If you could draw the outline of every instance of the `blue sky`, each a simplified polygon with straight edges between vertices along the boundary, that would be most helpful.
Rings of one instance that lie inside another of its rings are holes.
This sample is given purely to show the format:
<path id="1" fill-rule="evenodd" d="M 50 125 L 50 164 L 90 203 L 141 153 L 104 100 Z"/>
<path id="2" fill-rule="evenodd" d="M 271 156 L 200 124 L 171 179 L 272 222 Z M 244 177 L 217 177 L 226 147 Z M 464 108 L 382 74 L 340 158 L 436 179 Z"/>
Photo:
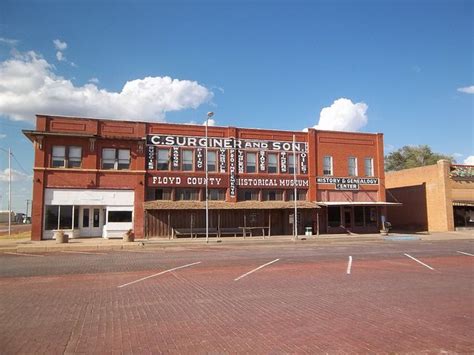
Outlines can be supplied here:
<path id="1" fill-rule="evenodd" d="M 0 148 L 11 148 L 22 167 L 14 161 L 13 168 L 18 172 L 14 184 L 14 210 L 24 210 L 31 193 L 31 180 L 21 174 L 31 173 L 33 162 L 33 147 L 21 133 L 21 129 L 33 129 L 34 113 L 67 114 L 101 117 L 202 123 L 208 111 L 214 111 L 217 125 L 299 130 L 319 124 L 321 128 L 385 133 L 386 152 L 407 145 L 429 144 L 436 152 L 451 154 L 460 162 L 474 155 L 473 130 L 474 104 L 473 50 L 474 2 L 468 1 L 118 1 L 46 1 L 2 0 L 0 7 Z M 6 183 L 0 180 L 1 194 L 0 209 L 6 209 Z M 7 167 L 7 155 L 0 152 L 0 176 Z"/>

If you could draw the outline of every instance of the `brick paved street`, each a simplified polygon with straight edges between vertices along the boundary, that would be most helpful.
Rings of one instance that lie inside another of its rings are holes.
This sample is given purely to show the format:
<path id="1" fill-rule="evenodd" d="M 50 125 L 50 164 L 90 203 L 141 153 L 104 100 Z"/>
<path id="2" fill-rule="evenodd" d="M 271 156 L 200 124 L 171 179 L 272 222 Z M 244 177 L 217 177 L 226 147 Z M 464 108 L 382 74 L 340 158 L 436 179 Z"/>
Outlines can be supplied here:
<path id="1" fill-rule="evenodd" d="M 0 348 L 3 353 L 215 353 L 411 353 L 474 353 L 474 256 L 473 241 L 428 242 L 413 241 L 320 246 L 302 244 L 259 247 L 223 247 L 167 251 L 109 251 L 100 253 L 45 253 L 34 256 L 15 254 L 0 254 Z M 239 277 L 273 260 L 274 262 L 235 281 Z M 181 266 L 187 267 L 161 273 Z M 349 268 L 349 255 L 353 259 Z"/>

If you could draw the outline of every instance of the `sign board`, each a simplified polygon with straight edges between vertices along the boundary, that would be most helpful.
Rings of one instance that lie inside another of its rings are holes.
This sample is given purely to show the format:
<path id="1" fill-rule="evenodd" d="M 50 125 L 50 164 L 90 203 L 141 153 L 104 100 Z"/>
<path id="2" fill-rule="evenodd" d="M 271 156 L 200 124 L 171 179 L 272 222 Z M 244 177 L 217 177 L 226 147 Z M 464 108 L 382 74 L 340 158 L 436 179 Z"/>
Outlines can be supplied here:
<path id="1" fill-rule="evenodd" d="M 336 190 L 359 190 L 360 185 L 377 185 L 379 182 L 378 178 L 367 178 L 345 177 L 317 177 L 315 181 L 319 184 L 334 184 Z"/>

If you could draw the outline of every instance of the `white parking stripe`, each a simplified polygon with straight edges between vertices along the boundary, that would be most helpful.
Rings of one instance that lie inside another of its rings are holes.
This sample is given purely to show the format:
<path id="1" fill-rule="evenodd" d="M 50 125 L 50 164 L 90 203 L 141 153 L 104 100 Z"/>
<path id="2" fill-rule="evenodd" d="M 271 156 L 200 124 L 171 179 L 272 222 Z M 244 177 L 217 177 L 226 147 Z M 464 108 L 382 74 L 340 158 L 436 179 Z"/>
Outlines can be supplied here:
<path id="1" fill-rule="evenodd" d="M 8 252 L 4 252 L 4 254 L 14 255 L 23 256 L 41 257 L 44 257 L 44 255 L 40 255 L 24 253 Z"/>
<path id="2" fill-rule="evenodd" d="M 272 261 L 258 267 L 240 276 L 233 280 L 236 281 L 237 281 L 243 278 L 260 269 L 267 266 L 280 260 L 281 259 L 276 259 Z"/>
<path id="3" fill-rule="evenodd" d="M 470 256 L 474 256 L 474 254 L 466 253 L 468 252 L 457 251 L 457 253 L 458 253 Z"/>
<path id="4" fill-rule="evenodd" d="M 422 262 L 410 255 L 405 253 L 404 255 L 419 263 L 424 266 L 432 270 L 433 270 L 435 269 L 430 266 Z"/>
<path id="5" fill-rule="evenodd" d="M 163 271 L 159 273 L 148 276 L 131 282 L 118 286 L 118 288 L 121 288 L 138 282 L 154 277 L 170 272 L 176 270 L 188 267 L 202 263 L 200 262 L 196 262 L 194 263 L 193 263 L 177 267 Z"/>
<path id="6" fill-rule="evenodd" d="M 62 251 L 60 252 L 67 253 L 83 254 L 94 255 L 107 255 L 107 253 L 93 252 L 74 251 Z"/>
<path id="7" fill-rule="evenodd" d="M 352 258 L 352 256 L 349 256 L 348 266 L 347 268 L 347 272 L 345 273 L 350 274 L 351 274 Z"/>

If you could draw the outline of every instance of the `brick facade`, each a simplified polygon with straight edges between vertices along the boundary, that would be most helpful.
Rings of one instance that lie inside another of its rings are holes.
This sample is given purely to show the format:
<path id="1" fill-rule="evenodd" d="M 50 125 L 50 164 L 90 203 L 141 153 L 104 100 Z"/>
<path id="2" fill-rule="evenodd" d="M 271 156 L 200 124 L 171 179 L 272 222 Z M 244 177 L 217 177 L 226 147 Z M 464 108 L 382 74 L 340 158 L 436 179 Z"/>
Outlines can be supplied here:
<path id="1" fill-rule="evenodd" d="M 247 142 L 250 146 L 226 150 L 219 156 L 219 147 L 215 148 L 221 170 L 209 173 L 209 177 L 225 191 L 225 202 L 234 204 L 237 211 L 244 190 L 255 191 L 258 198 L 255 202 L 257 213 L 260 208 L 258 202 L 275 195 L 287 202 L 293 195 L 293 173 L 283 168 L 292 153 L 293 136 L 298 147 L 296 167 L 297 171 L 298 190 L 306 194 L 303 199 L 307 202 L 323 203 L 320 208 L 304 211 L 304 223 L 316 229 L 316 217 L 321 232 L 341 232 L 340 226 L 329 226 L 327 210 L 331 208 L 336 219 L 332 224 L 338 224 L 334 204 L 340 202 L 344 204 L 346 210 L 340 209 L 341 225 L 347 229 L 373 231 L 379 227 L 380 217 L 384 212 L 382 205 L 385 200 L 385 182 L 383 158 L 383 134 L 377 134 L 322 131 L 311 129 L 307 132 L 296 132 L 232 127 L 208 127 L 208 137 L 220 142 L 226 140 L 233 144 Z M 201 148 L 182 146 L 176 149 L 178 155 L 188 148 L 192 150 L 192 170 L 188 171 L 172 167 L 167 171 L 157 170 L 157 161 L 150 161 L 148 154 L 156 160 L 159 147 L 170 149 L 170 160 L 174 152 L 172 145 L 150 145 L 147 139 L 154 136 L 193 137 L 192 142 L 205 136 L 205 127 L 197 125 L 137 122 L 37 115 L 36 130 L 23 132 L 35 145 L 32 222 L 32 240 L 44 239 L 45 221 L 45 204 L 57 204 L 55 194 L 70 190 L 87 192 L 96 191 L 133 191 L 133 229 L 137 237 L 144 237 L 146 216 L 144 202 L 155 199 L 159 189 L 169 189 L 173 201 L 183 193 L 193 193 L 181 190 L 194 186 L 198 194 L 196 199 L 203 201 L 205 196 L 203 180 L 205 171 L 197 166 L 197 154 L 203 154 Z M 69 147 L 80 147 L 82 152 L 80 168 L 52 167 L 52 146 Z M 103 169 L 103 148 L 130 151 L 130 165 L 124 170 Z M 257 218 L 263 221 L 282 218 L 287 218 L 292 209 L 288 208 L 279 215 L 269 210 Z M 248 152 L 257 154 L 256 172 L 241 171 L 241 164 L 248 164 Z M 270 172 L 268 159 L 272 153 L 278 158 L 278 171 Z M 332 157 L 332 174 L 324 174 L 324 157 Z M 348 161 L 351 157 L 354 165 L 356 175 L 349 178 Z M 321 182 L 317 183 L 317 179 L 323 177 L 342 179 Z M 51 202 L 45 202 L 45 191 L 53 196 Z M 75 217 L 83 222 L 86 218 L 85 211 Z M 280 228 L 283 234 L 289 233 L 287 223 Z M 269 147 L 261 146 L 261 142 L 269 142 Z M 367 219 L 370 214 L 371 221 L 370 228 Z"/>

